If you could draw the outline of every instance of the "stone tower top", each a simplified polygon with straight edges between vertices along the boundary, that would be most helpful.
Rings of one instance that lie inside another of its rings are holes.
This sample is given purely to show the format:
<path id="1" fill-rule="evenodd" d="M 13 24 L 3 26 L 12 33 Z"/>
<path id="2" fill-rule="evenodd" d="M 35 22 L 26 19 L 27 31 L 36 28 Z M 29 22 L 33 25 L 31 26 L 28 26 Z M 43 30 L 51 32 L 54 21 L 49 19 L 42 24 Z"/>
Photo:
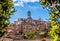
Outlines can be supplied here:
<path id="1" fill-rule="evenodd" d="M 33 19 L 31 17 L 31 13 L 29 9 L 28 14 L 28 19 Z"/>
<path id="2" fill-rule="evenodd" d="M 31 16 L 31 12 L 29 10 L 28 12 L 28 16 Z"/>

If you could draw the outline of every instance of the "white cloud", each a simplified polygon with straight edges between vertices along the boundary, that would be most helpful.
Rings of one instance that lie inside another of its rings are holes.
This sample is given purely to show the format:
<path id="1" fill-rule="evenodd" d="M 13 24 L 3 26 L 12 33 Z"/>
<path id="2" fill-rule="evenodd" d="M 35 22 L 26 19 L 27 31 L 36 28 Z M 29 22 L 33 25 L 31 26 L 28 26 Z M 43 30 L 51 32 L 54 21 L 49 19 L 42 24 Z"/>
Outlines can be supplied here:
<path id="1" fill-rule="evenodd" d="M 13 2 L 17 1 L 18 0 L 13 0 Z"/>
<path id="2" fill-rule="evenodd" d="M 18 6 L 22 6 L 23 8 L 23 2 L 21 1 L 19 1 L 13 5 Z"/>
<path id="3" fill-rule="evenodd" d="M 25 2 L 39 2 L 39 0 L 22 0 Z"/>
<path id="4" fill-rule="evenodd" d="M 16 1 L 18 2 L 13 4 L 16 6 L 23 6 L 21 7 L 25 6 L 23 4 L 25 1 L 25 3 L 32 2 L 39 2 L 39 0 L 13 0 L 13 2 L 17 2 Z"/>

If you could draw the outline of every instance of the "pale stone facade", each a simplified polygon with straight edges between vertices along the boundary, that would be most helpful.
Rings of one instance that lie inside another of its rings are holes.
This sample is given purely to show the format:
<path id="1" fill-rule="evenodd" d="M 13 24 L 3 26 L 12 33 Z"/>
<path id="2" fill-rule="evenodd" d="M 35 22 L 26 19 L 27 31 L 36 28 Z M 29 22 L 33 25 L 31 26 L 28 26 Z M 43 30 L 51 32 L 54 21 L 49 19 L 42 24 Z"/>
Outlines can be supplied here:
<path id="1" fill-rule="evenodd" d="M 38 30 L 46 30 L 44 29 L 48 30 L 50 26 L 50 24 L 49 23 L 44 21 L 38 20 L 26 19 L 21 18 L 19 19 L 17 20 L 19 21 L 15 21 L 14 24 L 10 24 L 8 27 L 7 32 L 17 33 L 21 32 L 25 32 Z"/>

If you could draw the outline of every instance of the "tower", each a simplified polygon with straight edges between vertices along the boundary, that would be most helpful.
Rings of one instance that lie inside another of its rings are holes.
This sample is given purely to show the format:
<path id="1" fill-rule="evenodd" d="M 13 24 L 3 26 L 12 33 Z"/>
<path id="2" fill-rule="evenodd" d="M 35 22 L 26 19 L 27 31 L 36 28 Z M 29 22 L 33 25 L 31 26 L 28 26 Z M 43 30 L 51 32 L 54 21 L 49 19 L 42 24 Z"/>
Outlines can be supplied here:
<path id="1" fill-rule="evenodd" d="M 28 14 L 28 19 L 32 19 L 31 16 L 31 12 L 29 10 L 28 12 L 27 16 Z"/>

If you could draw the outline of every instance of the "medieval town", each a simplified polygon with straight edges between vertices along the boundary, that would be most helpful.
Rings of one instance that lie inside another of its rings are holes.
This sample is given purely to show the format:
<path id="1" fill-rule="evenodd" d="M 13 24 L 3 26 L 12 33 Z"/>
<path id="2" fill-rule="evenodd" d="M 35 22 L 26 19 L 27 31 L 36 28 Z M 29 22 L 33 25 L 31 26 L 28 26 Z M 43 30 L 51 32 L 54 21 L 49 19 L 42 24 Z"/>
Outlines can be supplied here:
<path id="1" fill-rule="evenodd" d="M 31 16 L 31 12 L 29 10 L 27 13 L 27 18 L 26 19 L 24 18 L 18 18 L 18 20 L 17 21 L 13 21 L 15 22 L 10 24 L 11 25 L 8 25 L 6 33 L 6 36 L 4 37 L 17 40 L 21 40 L 24 39 L 22 40 L 27 39 L 34 39 L 32 40 L 37 39 L 42 39 L 46 38 L 45 41 L 48 40 L 49 40 L 47 36 L 48 33 L 50 28 L 50 23 L 45 21 L 43 21 L 40 17 L 38 20 L 34 20 Z M 30 34 L 29 35 L 29 33 L 30 33 Z"/>
<path id="2" fill-rule="evenodd" d="M 0 41 L 60 41 L 60 0 L 0 0 Z"/>

